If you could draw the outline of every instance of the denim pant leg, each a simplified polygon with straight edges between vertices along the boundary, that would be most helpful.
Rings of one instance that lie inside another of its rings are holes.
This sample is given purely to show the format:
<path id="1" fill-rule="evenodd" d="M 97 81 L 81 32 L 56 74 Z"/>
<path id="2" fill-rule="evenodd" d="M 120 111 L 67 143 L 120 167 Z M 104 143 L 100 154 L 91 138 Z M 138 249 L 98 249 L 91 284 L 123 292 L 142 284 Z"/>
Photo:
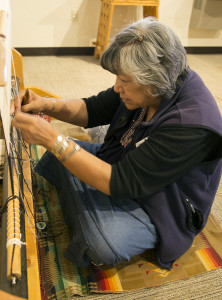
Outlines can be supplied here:
<path id="1" fill-rule="evenodd" d="M 155 226 L 151 222 L 149 217 L 138 204 L 138 203 L 130 199 L 119 199 L 113 198 L 95 189 L 84 183 L 74 176 L 50 153 L 46 153 L 45 158 L 42 159 L 36 169 L 42 175 L 62 189 L 61 198 L 61 204 L 64 209 L 66 221 L 72 226 L 73 232 L 73 238 L 68 247 L 65 256 L 77 265 L 81 267 L 87 266 L 92 259 L 96 263 L 103 263 L 109 265 L 113 265 L 124 260 L 128 260 L 133 256 L 142 252 L 149 248 L 154 248 L 157 241 Z M 88 150 L 88 148 L 94 155 L 99 146 L 97 145 L 81 142 L 81 146 Z M 52 176 L 56 174 L 56 179 Z"/>

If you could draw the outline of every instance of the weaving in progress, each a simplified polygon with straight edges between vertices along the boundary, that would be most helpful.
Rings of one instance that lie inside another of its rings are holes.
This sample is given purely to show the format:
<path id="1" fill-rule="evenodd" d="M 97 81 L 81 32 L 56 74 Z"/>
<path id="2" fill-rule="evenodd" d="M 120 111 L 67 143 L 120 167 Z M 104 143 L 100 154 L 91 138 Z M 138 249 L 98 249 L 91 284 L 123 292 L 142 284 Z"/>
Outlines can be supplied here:
<path id="1" fill-rule="evenodd" d="M 38 269 L 36 239 L 32 195 L 30 160 L 29 147 L 22 141 L 19 130 L 10 128 L 10 103 L 12 98 L 18 93 L 20 84 L 18 77 L 16 75 L 14 56 L 19 55 L 15 50 L 11 50 L 11 13 L 9 1 L 0 0 L 0 51 L 1 55 L 0 60 L 0 105 L 2 126 L 5 143 L 4 181 L 3 188 L 3 198 L 1 212 L 1 288 L 4 292 L 0 291 L 1 299 L 7 298 L 10 299 L 8 294 L 6 297 L 5 292 L 26 298 L 40 299 L 40 292 L 38 276 Z M 27 265 L 28 260 L 31 263 L 30 271 L 35 268 L 31 290 L 27 284 L 27 278 L 30 274 Z M 4 143 L 1 141 L 1 152 L 4 151 Z M 30 253 L 28 250 L 27 243 L 32 248 Z M 39 287 L 35 290 L 35 283 Z M 36 296 L 32 298 L 33 291 Z"/>

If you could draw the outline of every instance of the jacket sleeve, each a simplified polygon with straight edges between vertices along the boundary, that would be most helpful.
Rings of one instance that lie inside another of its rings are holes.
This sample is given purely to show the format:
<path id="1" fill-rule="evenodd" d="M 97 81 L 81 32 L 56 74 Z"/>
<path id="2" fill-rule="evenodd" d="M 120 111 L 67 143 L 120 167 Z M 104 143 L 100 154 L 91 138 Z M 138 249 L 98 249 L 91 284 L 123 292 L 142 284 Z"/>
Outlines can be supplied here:
<path id="1" fill-rule="evenodd" d="M 156 132 L 137 148 L 131 151 L 120 161 L 112 165 L 111 181 L 110 184 L 111 195 L 115 197 L 129 198 L 134 199 L 154 193 L 165 187 L 197 165 L 204 161 L 216 159 L 218 149 L 222 150 L 222 139 L 216 134 L 209 130 L 201 128 L 193 128 L 182 126 L 164 126 L 159 128 Z"/>
<path id="2" fill-rule="evenodd" d="M 100 92 L 97 96 L 93 96 L 88 98 L 83 98 L 86 104 L 88 113 L 88 123 L 86 128 L 90 128 L 102 125 L 106 125 L 110 123 L 114 115 L 120 104 L 120 99 L 119 94 L 118 94 L 114 92 L 114 88 L 110 88 L 105 91 Z"/>

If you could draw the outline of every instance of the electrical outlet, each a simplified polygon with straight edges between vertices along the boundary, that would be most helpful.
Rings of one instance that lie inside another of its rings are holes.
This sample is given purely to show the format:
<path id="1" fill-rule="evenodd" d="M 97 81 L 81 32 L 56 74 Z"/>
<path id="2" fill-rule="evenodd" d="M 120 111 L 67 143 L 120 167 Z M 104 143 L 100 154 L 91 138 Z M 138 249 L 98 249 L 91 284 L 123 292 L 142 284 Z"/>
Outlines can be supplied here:
<path id="1" fill-rule="evenodd" d="M 71 10 L 71 19 L 74 21 L 78 20 L 78 10 Z"/>

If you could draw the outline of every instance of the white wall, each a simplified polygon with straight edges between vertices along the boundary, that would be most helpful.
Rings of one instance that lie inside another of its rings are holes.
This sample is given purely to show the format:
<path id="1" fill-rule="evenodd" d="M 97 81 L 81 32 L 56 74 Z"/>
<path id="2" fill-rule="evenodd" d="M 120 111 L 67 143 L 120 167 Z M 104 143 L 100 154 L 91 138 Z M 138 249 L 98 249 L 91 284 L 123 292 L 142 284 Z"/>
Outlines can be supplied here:
<path id="1" fill-rule="evenodd" d="M 12 43 L 13 47 L 87 47 L 91 45 L 92 39 L 96 38 L 97 34 L 100 11 L 101 0 L 30 0 L 10 0 L 12 13 Z M 177 32 L 184 46 L 222 46 L 222 30 L 199 30 L 191 29 L 189 25 L 193 6 L 193 0 L 160 0 L 159 15 L 159 19 L 167 24 Z M 111 31 L 111 35 L 115 34 L 120 29 L 133 20 L 139 19 L 142 15 L 142 7 L 126 6 L 119 6 L 114 9 L 113 23 Z M 80 2 L 77 20 L 71 20 L 71 11 L 77 9 Z"/>
<path id="2" fill-rule="evenodd" d="M 167 24 L 177 33 L 181 40 L 184 46 L 222 46 L 222 30 L 200 30 L 194 29 L 190 27 L 190 21 L 192 13 L 193 5 L 194 0 L 160 0 L 160 14 L 159 19 L 163 22 Z M 220 13 L 222 19 L 222 10 Z"/>

